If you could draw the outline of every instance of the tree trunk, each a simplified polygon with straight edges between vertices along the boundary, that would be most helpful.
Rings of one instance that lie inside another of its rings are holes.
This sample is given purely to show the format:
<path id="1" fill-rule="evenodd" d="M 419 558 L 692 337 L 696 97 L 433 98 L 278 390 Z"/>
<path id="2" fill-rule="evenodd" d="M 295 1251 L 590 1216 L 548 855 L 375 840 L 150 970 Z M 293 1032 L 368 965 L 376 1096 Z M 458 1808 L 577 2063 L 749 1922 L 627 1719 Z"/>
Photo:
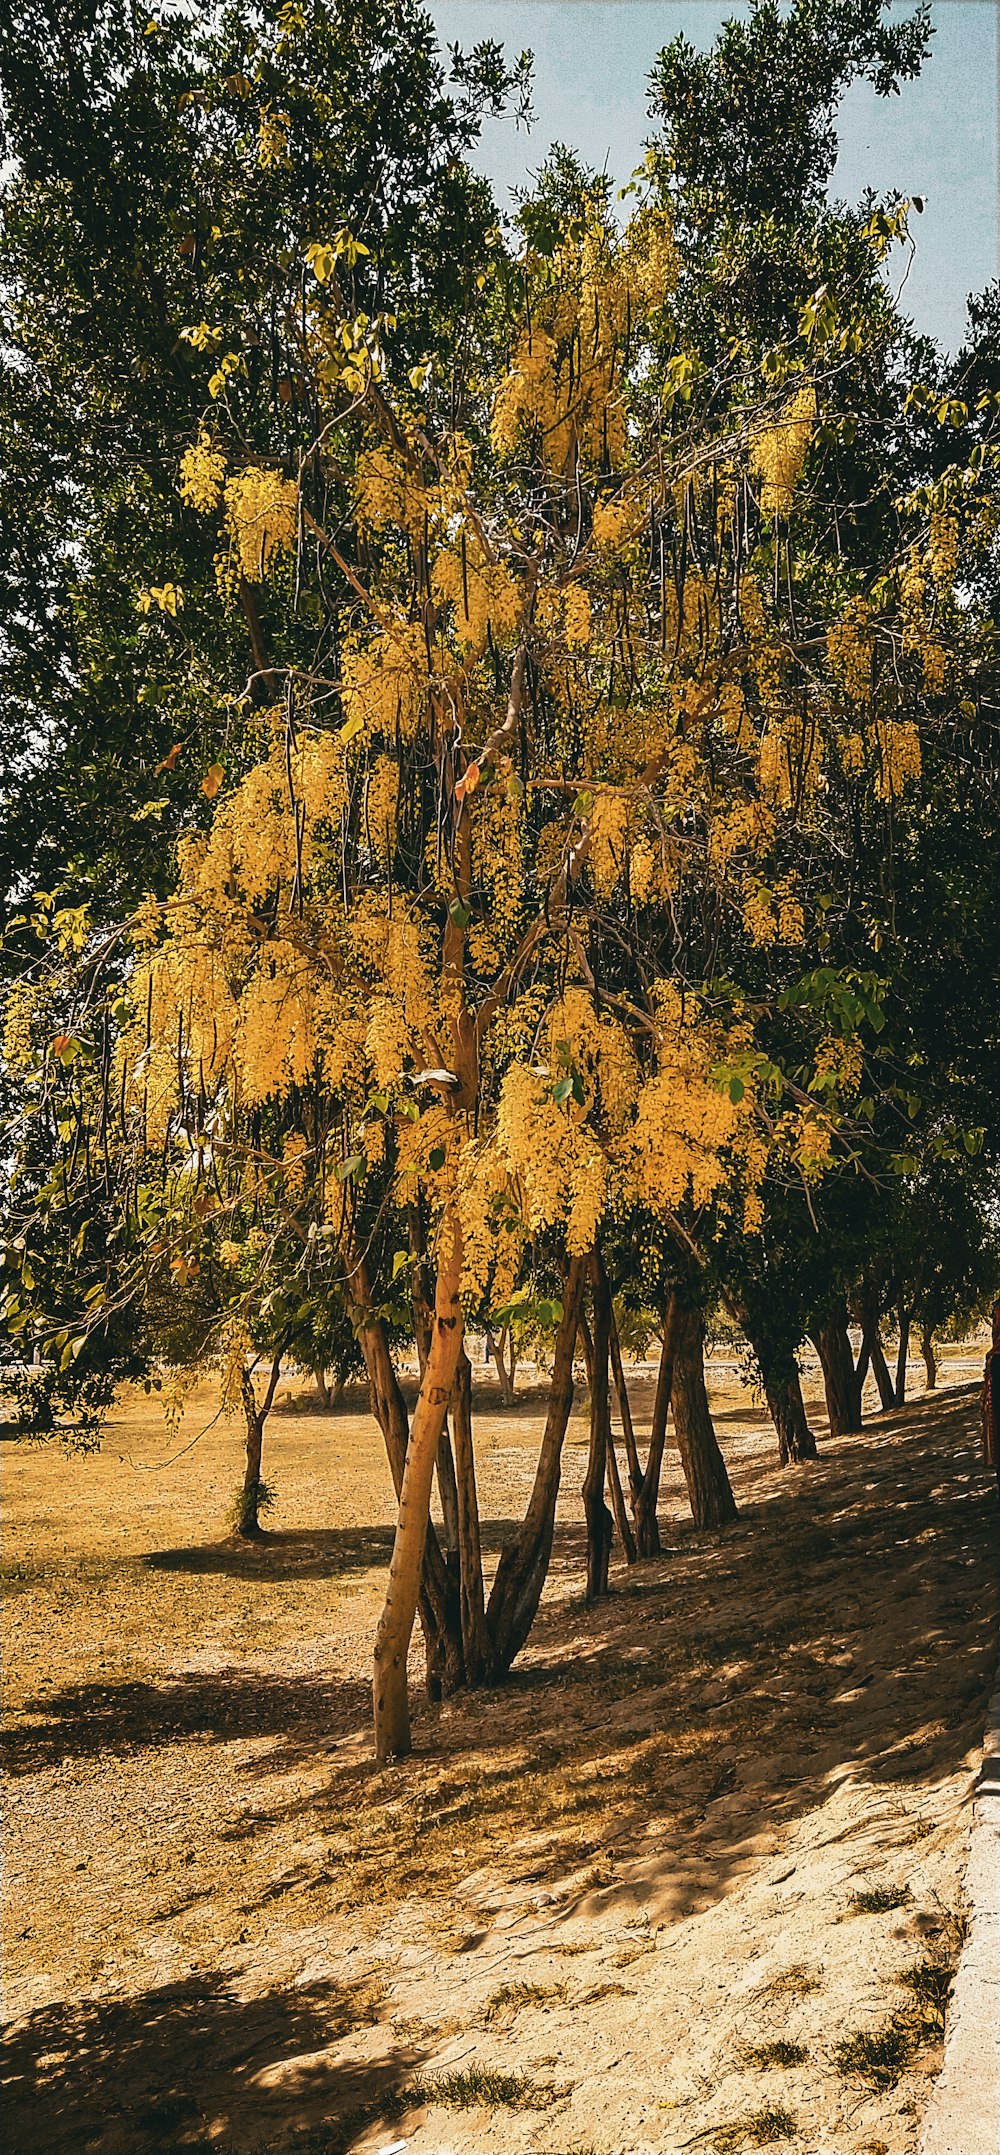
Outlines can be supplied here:
<path id="1" fill-rule="evenodd" d="M 622 1426 L 631 1500 L 634 1508 L 642 1482 L 642 1473 L 635 1436 L 629 1396 L 625 1377 L 617 1324 L 612 1303 L 610 1343 L 611 1361 Z"/>
<path id="2" fill-rule="evenodd" d="M 931 1390 L 935 1389 L 937 1384 L 937 1363 L 934 1351 L 932 1330 L 925 1326 L 921 1330 L 921 1351 L 925 1366 L 926 1380 L 926 1389 Z"/>
<path id="3" fill-rule="evenodd" d="M 459 1537 L 458 1497 L 455 1464 L 446 1416 L 441 1432 L 436 1456 L 436 1478 L 442 1514 L 442 1537 L 444 1548 L 449 1558 L 453 1555 L 458 1561 Z"/>
<path id="4" fill-rule="evenodd" d="M 280 1375 L 281 1350 L 274 1357 L 264 1401 L 259 1405 L 250 1373 L 244 1368 L 241 1384 L 241 1392 L 246 1424 L 246 1465 L 236 1518 L 236 1532 L 240 1539 L 249 1540 L 262 1538 L 259 1516 L 262 1479 L 261 1471 L 263 1428 L 272 1405 Z"/>
<path id="5" fill-rule="evenodd" d="M 514 1377 L 516 1366 L 516 1359 L 512 1331 L 507 1327 L 498 1342 L 491 1329 L 487 1326 L 486 1335 L 487 1355 L 492 1358 L 500 1386 L 502 1405 L 510 1407 L 515 1403 Z M 503 1343 L 507 1339 L 510 1358 L 510 1372 L 505 1365 Z"/>
<path id="6" fill-rule="evenodd" d="M 734 1520 L 738 1514 L 727 1471 L 711 1420 L 704 1375 L 704 1324 L 700 1310 L 694 1306 L 680 1306 L 675 1336 L 672 1396 L 675 1429 L 694 1522 L 699 1529 L 716 1529 Z"/>
<path id="7" fill-rule="evenodd" d="M 910 1315 L 902 1304 L 897 1312 L 899 1335 L 893 1403 L 895 1407 L 902 1407 L 905 1403 L 910 1324 Z"/>
<path id="8" fill-rule="evenodd" d="M 321 1406 L 325 1410 L 329 1410 L 331 1403 L 331 1393 L 325 1370 L 319 1366 L 313 1373 L 317 1391 Z"/>
<path id="9" fill-rule="evenodd" d="M 427 1694 L 432 1703 L 460 1688 L 465 1680 L 458 1581 L 449 1571 L 432 1521 L 428 1524 L 418 1608 L 425 1645 Z M 400 1496 L 409 1437 L 409 1424 L 405 1402 L 400 1390 L 384 1320 L 372 1314 L 370 1290 L 364 1266 L 357 1260 L 354 1267 L 358 1335 L 367 1370 L 372 1411 L 381 1428 L 397 1501 Z"/>
<path id="10" fill-rule="evenodd" d="M 832 1438 L 858 1431 L 862 1425 L 858 1399 L 853 1356 L 847 1325 L 847 1306 L 841 1301 L 823 1316 L 814 1336 L 814 1342 L 822 1367 L 830 1431 Z"/>
<path id="11" fill-rule="evenodd" d="M 590 1384 L 590 1440 L 587 1469 L 582 1490 L 587 1532 L 587 1569 L 586 1600 L 590 1603 L 606 1594 L 613 1521 L 604 1499 L 610 1436 L 610 1398 L 609 1375 L 610 1332 L 610 1299 L 605 1282 L 594 1263 L 592 1267 L 594 1310 L 594 1330 L 589 1370 Z"/>
<path id="12" fill-rule="evenodd" d="M 672 1393 L 675 1341 L 679 1310 L 679 1300 L 676 1290 L 672 1290 L 664 1314 L 663 1334 L 646 1464 L 633 1508 L 638 1558 L 653 1558 L 661 1554 L 657 1512 L 662 1465 Z"/>
<path id="13" fill-rule="evenodd" d="M 377 1629 L 373 1659 L 373 1708 L 376 1762 L 407 1754 L 411 1747 L 407 1670 L 407 1656 L 418 1600 L 429 1519 L 430 1492 L 441 1432 L 455 1379 L 463 1335 L 459 1287 L 462 1252 L 461 1230 L 454 1206 L 446 1209 L 440 1229 L 433 1327 L 426 1366 L 410 1428 L 386 1598 Z"/>
<path id="14" fill-rule="evenodd" d="M 460 1617 L 466 1680 L 473 1685 L 482 1681 L 487 1662 L 481 1541 L 474 1459 L 471 1398 L 471 1366 L 463 1347 L 459 1357 L 453 1401 L 453 1412 L 459 1564 Z"/>
<path id="15" fill-rule="evenodd" d="M 501 1551 L 487 1610 L 487 1628 L 490 1675 L 494 1678 L 506 1674 L 529 1634 L 538 1606 L 550 1560 L 563 1445 L 574 1394 L 573 1361 L 588 1263 L 584 1256 L 571 1259 L 563 1289 L 563 1314 L 558 1327 L 547 1414 L 532 1493 L 518 1536 Z"/>
<path id="16" fill-rule="evenodd" d="M 627 1515 L 616 1453 L 613 1429 L 609 1424 L 607 1456 L 607 1478 L 615 1524 L 626 1561 L 631 1566 L 636 1560 L 637 1553 L 635 1538 Z"/>
<path id="17" fill-rule="evenodd" d="M 813 1460 L 818 1456 L 815 1436 L 809 1424 L 804 1405 L 799 1370 L 794 1355 L 775 1357 L 766 1374 L 762 1371 L 766 1399 L 778 1437 L 779 1463 L 784 1464 Z"/>

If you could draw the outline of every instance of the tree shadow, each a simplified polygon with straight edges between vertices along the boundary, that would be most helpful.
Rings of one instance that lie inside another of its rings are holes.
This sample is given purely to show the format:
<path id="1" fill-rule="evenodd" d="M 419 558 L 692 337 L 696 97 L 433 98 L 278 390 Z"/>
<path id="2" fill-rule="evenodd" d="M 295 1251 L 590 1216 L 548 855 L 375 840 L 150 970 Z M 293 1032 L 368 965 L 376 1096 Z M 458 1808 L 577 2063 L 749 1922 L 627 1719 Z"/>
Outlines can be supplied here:
<path id="1" fill-rule="evenodd" d="M 73 2000 L 44 2006 L 16 2023 L 2 2053 L 7 2146 L 18 2155 L 74 2155 L 92 2147 L 112 2155 L 169 2155 L 174 2149 L 266 2150 L 275 2134 L 286 2147 L 289 2133 L 320 2133 L 325 2155 L 337 2155 L 361 2113 L 385 2103 L 421 2063 L 427 2052 L 394 2044 L 388 2031 L 374 2033 L 382 2011 L 371 1983 L 324 1980 L 291 1989 L 272 1988 L 244 1997 L 222 1975 L 192 1976 L 130 1997 Z M 371 2029 L 364 2058 L 337 2057 L 336 2045 L 362 2028 Z"/>
<path id="2" fill-rule="evenodd" d="M 122 1757 L 153 1751 L 193 1737 L 232 1741 L 263 1737 L 280 1738 L 288 1749 L 335 1741 L 366 1726 L 370 1718 L 370 1685 L 364 1681 L 308 1676 L 278 1677 L 267 1672 L 229 1666 L 212 1673 L 188 1672 L 165 1680 L 70 1685 L 23 1710 L 24 1717 L 0 1735 L 0 1751 L 5 1771 L 12 1776 L 34 1772 L 66 1759 L 93 1756 Z"/>
<path id="3" fill-rule="evenodd" d="M 179 1546 L 147 1553 L 141 1560 L 143 1568 L 154 1571 L 200 1575 L 213 1575 L 262 1581 L 334 1579 L 354 1573 L 388 1568 L 395 1534 L 392 1524 L 359 1527 L 267 1530 L 257 1539 L 245 1542 L 234 1536 L 213 1542 Z M 515 1529 L 514 1520 L 495 1518 L 481 1521 L 482 1546 L 485 1554 L 498 1554 L 503 1543 Z"/>
<path id="4" fill-rule="evenodd" d="M 333 1760 L 327 1789 L 275 1809 L 272 1818 L 304 1816 L 352 1839 L 338 1883 L 349 1906 L 364 1905 L 367 1893 L 431 1896 L 460 1887 L 454 1842 L 475 1836 L 475 1860 L 528 1902 L 539 1885 L 596 1915 L 620 1897 L 655 1904 L 659 1921 L 725 1893 L 760 1831 L 810 1812 L 846 1777 L 918 1792 L 963 1769 L 979 1739 L 995 1656 L 1000 1520 L 989 1478 L 978 1464 L 974 1389 L 923 1400 L 834 1445 L 810 1467 L 765 1470 L 758 1455 L 730 1461 L 735 1486 L 748 1486 L 738 1522 L 720 1534 L 699 1534 L 681 1513 L 681 1483 L 672 1461 L 661 1524 L 665 1553 L 650 1565 L 614 1569 L 612 1594 L 592 1608 L 565 1591 L 547 1602 L 502 1694 L 458 1693 L 444 1711 L 417 1704 L 414 1719 L 415 1755 L 384 1780 L 356 1752 Z M 582 1577 L 583 1540 L 576 1527 L 558 1532 L 552 1573 L 557 1586 Z M 573 1885 L 573 1876 L 596 1855 L 617 1876 Z M 664 1822 L 663 1855 L 649 1858 L 649 1820 Z"/>

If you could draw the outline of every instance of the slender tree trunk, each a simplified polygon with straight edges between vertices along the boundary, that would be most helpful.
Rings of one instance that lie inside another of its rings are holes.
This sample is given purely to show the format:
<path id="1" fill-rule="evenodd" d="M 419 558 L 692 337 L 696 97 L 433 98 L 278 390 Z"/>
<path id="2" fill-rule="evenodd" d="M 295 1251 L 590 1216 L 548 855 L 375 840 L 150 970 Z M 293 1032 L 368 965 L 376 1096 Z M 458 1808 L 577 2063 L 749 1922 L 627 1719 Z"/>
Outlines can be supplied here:
<path id="1" fill-rule="evenodd" d="M 879 1393 L 881 1409 L 887 1411 L 895 1405 L 895 1391 L 879 1335 L 877 1330 L 872 1341 L 871 1357 L 872 1367 Z"/>
<path id="2" fill-rule="evenodd" d="M 610 1297 L 595 1264 L 592 1268 L 594 1308 L 594 1331 L 590 1362 L 590 1442 L 587 1469 L 582 1490 L 587 1531 L 587 1573 L 586 1600 L 591 1602 L 606 1595 L 613 1520 L 603 1497 L 610 1439 L 610 1397 L 609 1374 L 610 1331 Z"/>
<path id="3" fill-rule="evenodd" d="M 506 1674 L 529 1634 L 538 1607 L 550 1560 L 563 1445 L 574 1394 L 573 1360 L 589 1259 L 577 1256 L 570 1261 L 563 1289 L 563 1314 L 558 1327 L 547 1415 L 531 1497 L 518 1535 L 502 1550 L 488 1603 L 487 1629 L 491 1677 Z"/>
<path id="4" fill-rule="evenodd" d="M 459 1357 L 453 1401 L 454 1442 L 459 1562 L 461 1627 L 466 1680 L 473 1685 L 482 1681 L 487 1662 L 481 1542 L 473 1443 L 471 1392 L 472 1368 L 463 1347 Z"/>
<path id="5" fill-rule="evenodd" d="M 853 1356 L 847 1325 L 847 1306 L 841 1301 L 825 1314 L 813 1338 L 822 1368 L 831 1437 L 836 1437 L 857 1431 L 861 1425 Z"/>
<path id="6" fill-rule="evenodd" d="M 794 1356 L 776 1358 L 764 1380 L 765 1397 L 778 1435 L 779 1461 L 784 1464 L 813 1460 L 818 1456 L 816 1439 L 807 1419 L 801 1387 L 800 1373 Z"/>
<path id="7" fill-rule="evenodd" d="M 255 1388 L 250 1373 L 244 1369 L 241 1385 L 241 1392 L 246 1424 L 246 1463 L 236 1522 L 236 1534 L 243 1540 L 259 1539 L 263 1533 L 259 1521 L 263 1429 L 272 1405 L 280 1375 L 281 1350 L 273 1359 L 268 1385 L 263 1402 L 258 1404 Z"/>
<path id="8" fill-rule="evenodd" d="M 433 1702 L 463 1686 L 465 1679 L 458 1580 L 449 1572 L 433 1523 L 429 1521 L 417 1610 L 425 1642 L 427 1695 Z M 367 1370 L 372 1411 L 381 1428 L 397 1501 L 401 1493 L 409 1435 L 409 1422 L 384 1321 L 372 1313 L 367 1274 L 357 1259 L 354 1268 L 358 1335 Z"/>
<path id="9" fill-rule="evenodd" d="M 937 1385 L 937 1364 L 934 1349 L 932 1331 L 925 1325 L 921 1330 L 921 1351 L 925 1366 L 926 1380 L 926 1389 L 931 1390 L 935 1389 Z"/>
<path id="10" fill-rule="evenodd" d="M 612 1301 L 610 1342 L 611 1362 L 622 1425 L 631 1500 L 634 1508 L 642 1482 L 642 1473 L 636 1441 L 630 1401 L 625 1377 L 619 1335 Z"/>
<path id="11" fill-rule="evenodd" d="M 704 1375 L 704 1322 L 699 1308 L 688 1305 L 680 1308 L 675 1336 L 672 1399 L 675 1429 L 694 1522 L 699 1529 L 719 1528 L 737 1518 L 737 1508 L 724 1461 L 711 1420 Z"/>
<path id="12" fill-rule="evenodd" d="M 461 1230 L 454 1206 L 446 1209 L 440 1230 L 433 1328 L 425 1371 L 411 1423 L 386 1598 L 376 1635 L 373 1662 L 373 1705 L 376 1759 L 380 1764 L 411 1749 L 407 1670 L 407 1656 L 418 1600 L 429 1518 L 431 1485 L 441 1432 L 455 1378 L 463 1336 L 459 1286 L 462 1252 Z"/>
<path id="13" fill-rule="evenodd" d="M 635 1538 L 627 1513 L 616 1453 L 613 1428 L 609 1426 L 607 1457 L 607 1481 L 615 1525 L 627 1564 L 631 1565 L 636 1562 L 637 1552 Z"/>
<path id="14" fill-rule="evenodd" d="M 513 1337 L 509 1328 L 503 1333 L 499 1341 L 488 1326 L 486 1332 L 487 1353 L 493 1360 L 500 1386 L 502 1403 L 506 1406 L 511 1406 L 515 1403 L 514 1374 L 516 1364 Z M 508 1342 L 511 1366 L 509 1373 L 505 1365 L 503 1346 L 505 1337 Z"/>
<path id="15" fill-rule="evenodd" d="M 862 1412 L 863 1389 L 869 1366 L 876 1380 L 882 1409 L 887 1410 L 894 1405 L 894 1386 L 888 1370 L 880 1337 L 878 1304 L 873 1286 L 867 1281 L 863 1289 L 860 1312 L 863 1326 L 862 1345 L 855 1377 L 855 1394 L 858 1413 Z"/>
<path id="16" fill-rule="evenodd" d="M 317 1367 L 313 1373 L 320 1404 L 325 1411 L 331 1407 L 331 1393 L 325 1370 L 321 1367 Z"/>
<path id="17" fill-rule="evenodd" d="M 672 1393 L 675 1343 L 680 1307 L 677 1291 L 672 1289 L 664 1314 L 663 1333 L 646 1464 L 633 1508 L 638 1558 L 655 1558 L 661 1553 L 657 1513 L 662 1464 Z"/>
<path id="18" fill-rule="evenodd" d="M 904 1305 L 900 1305 L 897 1315 L 899 1330 L 899 1335 L 893 1405 L 900 1408 L 905 1404 L 910 1325 L 910 1316 Z"/>
<path id="19" fill-rule="evenodd" d="M 454 1556 L 457 1563 L 459 1548 L 458 1496 L 455 1464 L 446 1416 L 439 1441 L 436 1460 L 436 1478 L 442 1513 L 442 1537 L 444 1548 L 449 1559 Z"/>

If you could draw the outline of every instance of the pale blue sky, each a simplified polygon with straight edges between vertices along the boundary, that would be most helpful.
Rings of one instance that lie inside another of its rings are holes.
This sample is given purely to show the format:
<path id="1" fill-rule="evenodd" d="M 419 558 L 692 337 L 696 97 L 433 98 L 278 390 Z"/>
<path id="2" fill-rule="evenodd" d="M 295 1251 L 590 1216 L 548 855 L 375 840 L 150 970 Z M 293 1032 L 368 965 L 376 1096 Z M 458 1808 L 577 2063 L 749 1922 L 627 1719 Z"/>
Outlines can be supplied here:
<path id="1" fill-rule="evenodd" d="M 905 303 L 918 328 L 954 350 L 963 338 L 966 296 L 1000 274 L 998 209 L 998 52 L 1000 48 L 1000 0 L 934 0 L 932 51 L 921 77 L 897 98 L 880 101 L 865 84 L 847 94 L 839 120 L 841 149 L 833 192 L 855 200 L 866 185 L 924 196 L 925 213 L 913 221 L 919 251 L 906 286 Z M 680 30 L 696 45 L 710 46 L 723 19 L 749 12 L 740 0 L 480 0 L 428 0 L 443 43 L 469 47 L 487 36 L 501 39 L 514 53 L 528 47 L 535 53 L 535 125 L 528 136 L 508 124 L 488 126 L 477 161 L 491 179 L 505 208 L 512 185 L 524 182 L 555 138 L 573 145 L 591 166 L 607 167 L 617 186 L 627 180 L 649 132 L 646 81 L 657 52 Z"/>

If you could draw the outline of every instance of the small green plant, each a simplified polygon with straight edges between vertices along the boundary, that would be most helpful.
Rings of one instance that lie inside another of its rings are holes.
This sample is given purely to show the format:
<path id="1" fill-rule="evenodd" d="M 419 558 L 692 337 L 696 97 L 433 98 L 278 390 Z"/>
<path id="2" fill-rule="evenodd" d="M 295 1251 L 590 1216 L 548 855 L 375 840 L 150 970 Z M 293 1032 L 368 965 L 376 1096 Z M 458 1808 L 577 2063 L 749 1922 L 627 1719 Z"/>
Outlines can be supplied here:
<path id="1" fill-rule="evenodd" d="M 738 2151 L 746 2147 L 761 2147 L 794 2137 L 797 2128 L 795 2116 L 781 2105 L 768 2105 L 755 2112 L 749 2113 L 727 2125 L 713 2130 L 712 2142 L 719 2155 L 738 2155 Z"/>
<path id="2" fill-rule="evenodd" d="M 484 2019 L 489 2022 L 499 2019 L 529 2006 L 545 2005 L 563 1999 L 566 1993 L 566 1984 L 543 1985 L 515 1982 L 502 1985 L 489 2000 L 484 2013 Z"/>
<path id="3" fill-rule="evenodd" d="M 909 1888 L 904 1887 L 879 1887 L 861 1890 L 850 1897 L 849 1909 L 852 1914 L 865 1915 L 885 1913 L 903 1907 L 910 1899 Z"/>
<path id="4" fill-rule="evenodd" d="M 789 2068 L 807 2061 L 808 2051 L 803 2045 L 789 2040 L 779 2039 L 765 2044 L 747 2046 L 746 2055 L 749 2061 L 760 2069 L 774 2067 Z"/>
<path id="5" fill-rule="evenodd" d="M 413 2082 L 403 2091 L 401 2103 L 407 2107 L 433 2103 L 455 2109 L 482 2107 L 500 2107 L 525 2110 L 545 2108 L 552 2098 L 553 2088 L 530 2081 L 523 2073 L 503 2071 L 475 2065 L 465 2069 L 424 2082 Z"/>
<path id="6" fill-rule="evenodd" d="M 244 1531 L 248 1522 L 248 1500 L 242 1485 L 238 1485 L 225 1515 L 225 1524 L 233 1532 Z M 256 1500 L 256 1510 L 258 1514 L 272 1510 L 277 1500 L 277 1491 L 274 1485 L 269 1484 L 262 1479 L 258 1484 Z"/>
<path id="7" fill-rule="evenodd" d="M 884 2093 L 896 2086 L 911 2060 L 918 2044 L 919 2032 L 912 2016 L 901 2014 L 892 2017 L 880 2027 L 855 2033 L 844 2038 L 834 2046 L 834 2060 L 837 2072 L 844 2078 L 857 2078 L 877 2093 Z"/>
<path id="8" fill-rule="evenodd" d="M 951 1968 L 944 1962 L 928 1959 L 902 1972 L 896 1981 L 914 1995 L 925 2018 L 935 2030 L 943 2029 L 953 1978 Z"/>

